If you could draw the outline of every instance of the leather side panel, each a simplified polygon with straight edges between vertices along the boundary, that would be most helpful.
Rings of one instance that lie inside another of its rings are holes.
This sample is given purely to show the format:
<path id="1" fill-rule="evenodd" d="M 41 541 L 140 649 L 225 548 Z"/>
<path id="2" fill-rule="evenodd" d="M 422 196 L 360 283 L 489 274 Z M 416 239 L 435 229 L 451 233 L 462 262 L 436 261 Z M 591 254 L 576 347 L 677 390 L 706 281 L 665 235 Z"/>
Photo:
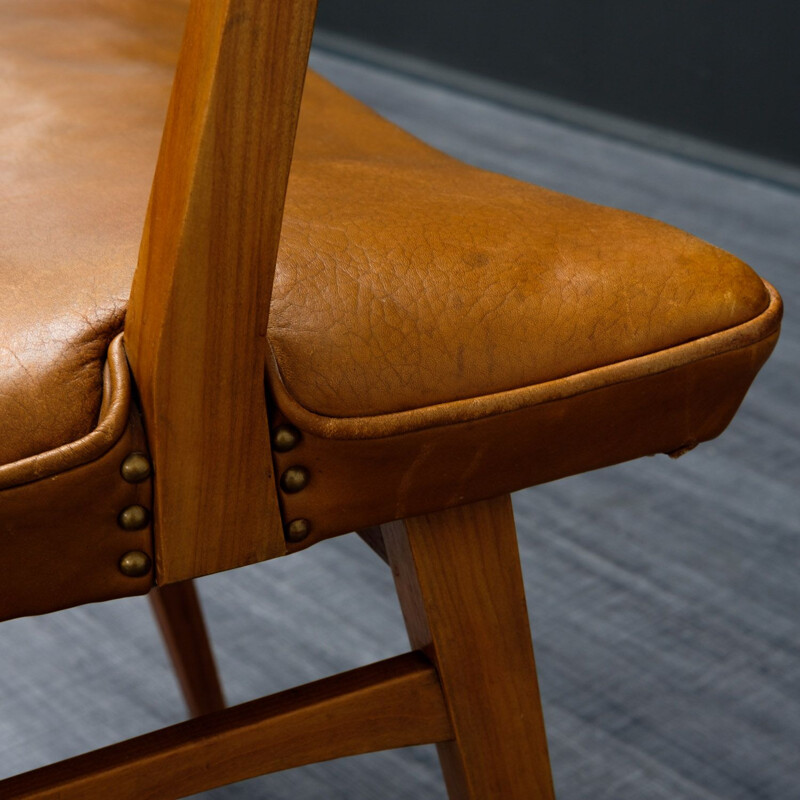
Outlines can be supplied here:
<path id="1" fill-rule="evenodd" d="M 147 452 L 139 412 L 130 400 L 130 380 L 120 380 L 121 371 L 106 384 L 115 386 L 107 417 L 97 427 L 115 431 L 114 439 L 99 453 L 94 451 L 90 460 L 72 465 L 61 447 L 57 454 L 65 465 L 64 470 L 0 490 L 0 620 L 49 612 L 80 604 L 149 592 L 152 585 L 152 570 L 142 577 L 128 578 L 120 572 L 118 564 L 122 554 L 132 550 L 142 550 L 152 558 L 152 534 L 150 525 L 138 531 L 124 531 L 118 524 L 119 513 L 128 506 L 138 504 L 150 510 L 152 502 L 151 479 L 138 483 L 126 483 L 120 472 L 121 463 L 130 452 Z M 118 339 L 112 370 L 127 369 Z M 40 464 L 54 464 L 53 453 L 42 454 Z M 85 441 L 74 443 L 79 452 L 87 452 Z M 128 393 L 126 397 L 118 397 L 120 391 Z M 121 410 L 126 414 L 121 419 L 117 418 Z"/>
<path id="2" fill-rule="evenodd" d="M 483 499 L 650 454 L 679 452 L 719 435 L 730 422 L 751 383 L 777 342 L 777 332 L 753 344 L 654 374 L 486 418 L 372 440 L 328 440 L 304 431 L 301 443 L 289 453 L 274 453 L 278 476 L 291 465 L 304 465 L 311 477 L 307 487 L 295 494 L 280 493 L 285 520 L 308 519 L 312 532 L 301 544 L 289 544 L 290 551 L 302 549 L 321 539 L 377 524 Z M 288 419 L 278 414 L 275 423 Z"/>

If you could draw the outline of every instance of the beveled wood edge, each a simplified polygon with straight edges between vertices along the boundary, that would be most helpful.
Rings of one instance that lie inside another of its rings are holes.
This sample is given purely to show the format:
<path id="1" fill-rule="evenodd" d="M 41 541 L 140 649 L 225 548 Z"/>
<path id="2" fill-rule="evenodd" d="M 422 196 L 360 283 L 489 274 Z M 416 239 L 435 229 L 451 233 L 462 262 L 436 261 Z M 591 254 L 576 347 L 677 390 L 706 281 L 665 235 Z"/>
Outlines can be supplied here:
<path id="1" fill-rule="evenodd" d="M 357 535 L 368 545 L 379 558 L 389 565 L 389 558 L 382 531 L 380 525 L 364 528 L 356 531 Z"/>
<path id="2" fill-rule="evenodd" d="M 652 353 L 601 366 L 561 378 L 481 396 L 461 399 L 414 409 L 370 416 L 328 417 L 305 407 L 295 399 L 286 385 L 273 354 L 268 352 L 267 369 L 278 406 L 288 419 L 300 429 L 323 439 L 378 439 L 510 413 L 526 407 L 560 400 L 606 387 L 613 384 L 629 382 L 752 345 L 770 338 L 779 330 L 783 311 L 782 299 L 772 285 L 763 281 L 769 299 L 767 307 L 755 317 L 736 326 Z"/>
<path id="3" fill-rule="evenodd" d="M 450 740 L 454 734 L 434 667 L 421 653 L 411 652 L 182 723 L 1 781 L 0 796 L 7 800 L 108 800 L 160 800 L 182 797 L 222 785 L 315 762 L 381 750 Z"/>
<path id="4" fill-rule="evenodd" d="M 110 343 L 104 368 L 103 395 L 98 423 L 92 431 L 82 438 L 42 453 L 0 466 L 0 490 L 19 486 L 41 480 L 79 467 L 101 458 L 118 442 L 125 430 L 129 420 L 131 400 L 131 378 L 123 342 L 123 335 L 119 334 Z"/>

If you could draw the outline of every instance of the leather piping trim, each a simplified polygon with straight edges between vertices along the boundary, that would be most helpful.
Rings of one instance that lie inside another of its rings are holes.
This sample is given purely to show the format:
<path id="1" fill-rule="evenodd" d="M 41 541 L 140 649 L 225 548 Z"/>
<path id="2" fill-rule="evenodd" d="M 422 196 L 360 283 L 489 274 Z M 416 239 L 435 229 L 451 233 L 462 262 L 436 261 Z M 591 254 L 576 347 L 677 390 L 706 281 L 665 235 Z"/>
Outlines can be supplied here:
<path id="1" fill-rule="evenodd" d="M 42 453 L 0 466 L 0 489 L 9 488 L 40 480 L 75 468 L 97 459 L 109 451 L 124 433 L 129 419 L 131 391 L 131 380 L 123 342 L 123 335 L 119 334 L 110 342 L 104 373 L 104 394 L 97 426 L 87 435 L 75 441 Z"/>
<path id="2" fill-rule="evenodd" d="M 767 338 L 779 328 L 782 312 L 782 301 L 773 286 L 764 280 L 770 299 L 765 311 L 745 323 L 656 352 L 592 369 L 562 378 L 482 396 L 381 415 L 341 418 L 320 415 L 304 407 L 289 394 L 273 354 L 267 366 L 277 405 L 292 422 L 311 434 L 327 439 L 368 439 L 381 438 L 508 413 L 530 406 L 551 402 L 592 391 L 605 386 L 634 380 L 747 346 Z"/>

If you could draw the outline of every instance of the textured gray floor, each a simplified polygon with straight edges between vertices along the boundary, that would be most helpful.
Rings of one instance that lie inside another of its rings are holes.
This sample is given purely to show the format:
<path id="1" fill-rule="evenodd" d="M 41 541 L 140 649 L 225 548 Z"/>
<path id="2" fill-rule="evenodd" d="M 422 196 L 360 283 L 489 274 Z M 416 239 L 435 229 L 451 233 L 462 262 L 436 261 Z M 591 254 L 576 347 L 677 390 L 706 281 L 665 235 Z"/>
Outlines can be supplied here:
<path id="1" fill-rule="evenodd" d="M 679 225 L 744 257 L 783 292 L 788 311 L 782 340 L 725 436 L 679 460 L 649 459 L 521 492 L 514 499 L 558 796 L 563 800 L 797 800 L 800 796 L 800 427 L 800 333 L 794 311 L 800 302 L 800 195 L 490 105 L 319 54 L 315 65 L 342 85 L 425 139 L 467 161 L 606 204 L 633 209 Z M 0 625 L 0 775 L 10 774 L 180 720 L 183 707 L 143 599 L 132 599 Z M 388 571 L 357 539 L 344 536 L 295 557 L 203 579 L 201 587 L 229 700 L 235 703 L 394 654 L 407 646 Z M 283 773 L 210 792 L 207 797 L 288 800 L 431 800 L 445 797 L 432 747 L 352 758 Z"/>

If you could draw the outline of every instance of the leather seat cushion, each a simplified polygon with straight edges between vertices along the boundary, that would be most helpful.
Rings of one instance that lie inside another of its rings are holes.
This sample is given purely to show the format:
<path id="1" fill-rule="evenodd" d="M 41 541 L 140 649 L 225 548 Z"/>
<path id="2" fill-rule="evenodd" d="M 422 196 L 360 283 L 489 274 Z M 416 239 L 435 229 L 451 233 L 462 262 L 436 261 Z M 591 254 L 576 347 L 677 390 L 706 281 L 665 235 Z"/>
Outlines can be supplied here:
<path id="1" fill-rule="evenodd" d="M 702 356 L 662 355 L 731 331 L 721 351 L 765 341 L 777 328 L 780 304 L 755 274 L 737 258 L 671 227 L 636 215 L 601 207 L 461 165 L 409 136 L 313 74 L 308 76 L 291 175 L 270 316 L 268 373 L 275 419 L 287 418 L 319 440 L 376 439 L 509 412 L 510 395 L 518 406 L 542 401 L 518 399 L 542 386 L 652 357 L 650 372 L 665 373 Z M 101 399 L 102 365 L 109 342 L 122 328 L 185 8 L 184 2 L 147 3 L 142 0 L 28 0 L 23 4 L 0 0 L 0 182 L 4 188 L 0 218 L 0 464 L 73 442 L 95 426 Z"/>
<path id="2" fill-rule="evenodd" d="M 102 367 L 110 341 L 122 329 L 168 98 L 184 10 L 182 3 L 139 3 L 86 0 L 1 0 L 0 5 L 0 327 L 0 465 L 65 445 L 90 432 L 97 422 L 102 394 Z"/>
<path id="3" fill-rule="evenodd" d="M 634 214 L 596 205 L 469 167 L 422 144 L 317 77 L 308 80 L 283 225 L 281 254 L 270 321 L 270 343 L 274 357 L 272 376 L 300 406 L 324 418 L 373 417 L 530 386 L 672 347 L 743 323 L 764 311 L 770 299 L 762 281 L 739 259 L 675 228 Z"/>

